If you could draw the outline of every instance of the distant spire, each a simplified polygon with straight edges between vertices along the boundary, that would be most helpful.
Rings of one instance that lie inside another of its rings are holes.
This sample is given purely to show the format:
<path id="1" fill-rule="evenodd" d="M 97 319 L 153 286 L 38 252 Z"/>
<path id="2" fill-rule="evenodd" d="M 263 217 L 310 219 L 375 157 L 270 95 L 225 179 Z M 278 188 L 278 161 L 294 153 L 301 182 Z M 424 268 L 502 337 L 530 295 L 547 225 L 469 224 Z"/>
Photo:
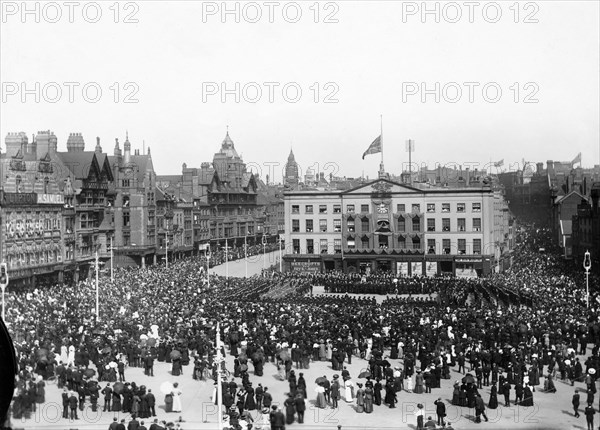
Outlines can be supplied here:
<path id="1" fill-rule="evenodd" d="M 128 130 L 126 130 L 126 142 L 128 142 L 129 141 L 128 136 Z"/>

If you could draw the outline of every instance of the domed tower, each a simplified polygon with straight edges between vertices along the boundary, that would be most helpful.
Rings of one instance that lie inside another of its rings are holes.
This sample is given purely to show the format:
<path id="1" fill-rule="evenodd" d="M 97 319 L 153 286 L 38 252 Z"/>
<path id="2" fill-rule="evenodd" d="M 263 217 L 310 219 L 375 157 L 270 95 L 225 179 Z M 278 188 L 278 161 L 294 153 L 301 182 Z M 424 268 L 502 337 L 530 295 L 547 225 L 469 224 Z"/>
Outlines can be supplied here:
<path id="1" fill-rule="evenodd" d="M 285 168 L 285 172 L 284 185 L 292 189 L 298 189 L 299 181 L 299 168 L 294 156 L 293 151 L 294 150 L 290 150 L 290 152 Z"/>

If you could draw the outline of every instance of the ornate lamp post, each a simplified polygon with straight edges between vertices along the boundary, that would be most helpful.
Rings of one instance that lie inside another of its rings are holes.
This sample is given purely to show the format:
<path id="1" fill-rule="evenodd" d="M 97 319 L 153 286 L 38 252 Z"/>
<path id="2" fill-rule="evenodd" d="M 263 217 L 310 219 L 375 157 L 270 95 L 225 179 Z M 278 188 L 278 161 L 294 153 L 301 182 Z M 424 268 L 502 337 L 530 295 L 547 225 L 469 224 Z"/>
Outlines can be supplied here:
<path id="1" fill-rule="evenodd" d="M 586 272 L 586 307 L 589 308 L 589 271 L 591 267 L 591 259 L 589 251 L 585 251 L 584 257 L 583 266 Z"/>

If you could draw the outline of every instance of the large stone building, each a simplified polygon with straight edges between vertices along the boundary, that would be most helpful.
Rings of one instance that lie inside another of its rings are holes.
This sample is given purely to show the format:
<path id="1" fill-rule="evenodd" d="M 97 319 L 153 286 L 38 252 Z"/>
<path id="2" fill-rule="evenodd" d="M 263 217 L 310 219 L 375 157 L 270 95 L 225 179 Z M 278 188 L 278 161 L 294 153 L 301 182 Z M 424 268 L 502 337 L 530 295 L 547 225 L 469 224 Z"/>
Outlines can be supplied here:
<path id="1" fill-rule="evenodd" d="M 127 266 L 133 264 L 143 267 L 157 262 L 156 249 L 157 234 L 156 221 L 156 201 L 155 196 L 156 176 L 149 147 L 146 153 L 140 153 L 139 149 L 132 152 L 131 144 L 127 133 L 122 153 L 117 139 L 112 157 L 108 156 L 114 177 L 114 188 L 115 196 L 113 209 L 114 219 L 114 239 L 113 248 L 116 264 L 120 266 Z"/>
<path id="2" fill-rule="evenodd" d="M 284 260 L 286 270 L 338 270 L 359 272 L 390 271 L 401 276 L 449 274 L 460 276 L 480 276 L 501 270 L 508 265 L 508 252 L 511 244 L 508 208 L 500 190 L 479 182 L 452 188 L 420 183 L 409 185 L 385 179 L 379 179 L 352 189 L 343 191 L 290 191 L 285 193 L 285 232 L 286 253 Z"/>

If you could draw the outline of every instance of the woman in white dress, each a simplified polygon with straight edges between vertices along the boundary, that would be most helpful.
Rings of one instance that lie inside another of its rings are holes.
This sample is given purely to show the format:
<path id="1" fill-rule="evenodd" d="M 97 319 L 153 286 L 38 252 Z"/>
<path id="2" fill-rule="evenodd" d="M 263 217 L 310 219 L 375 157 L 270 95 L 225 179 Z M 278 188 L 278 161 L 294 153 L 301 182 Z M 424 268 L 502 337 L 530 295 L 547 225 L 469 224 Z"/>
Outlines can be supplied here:
<path id="1" fill-rule="evenodd" d="M 171 393 L 173 397 L 173 407 L 172 411 L 175 412 L 179 412 L 179 414 L 182 410 L 181 400 L 180 395 L 181 397 L 182 392 L 178 387 L 178 383 L 174 383 L 173 386 L 174 387 L 172 393 Z"/>
<path id="2" fill-rule="evenodd" d="M 407 392 L 412 393 L 413 391 L 413 382 L 412 375 L 411 377 L 407 377 L 405 385 L 405 388 Z"/>
<path id="3" fill-rule="evenodd" d="M 348 403 L 352 403 L 354 400 L 354 384 L 351 379 L 347 379 L 344 384 L 345 388 L 345 401 Z"/>
<path id="4" fill-rule="evenodd" d="M 372 346 L 373 342 L 372 338 L 369 338 L 367 341 L 367 348 L 365 352 L 365 356 L 364 359 L 368 361 L 371 357 Z"/>

